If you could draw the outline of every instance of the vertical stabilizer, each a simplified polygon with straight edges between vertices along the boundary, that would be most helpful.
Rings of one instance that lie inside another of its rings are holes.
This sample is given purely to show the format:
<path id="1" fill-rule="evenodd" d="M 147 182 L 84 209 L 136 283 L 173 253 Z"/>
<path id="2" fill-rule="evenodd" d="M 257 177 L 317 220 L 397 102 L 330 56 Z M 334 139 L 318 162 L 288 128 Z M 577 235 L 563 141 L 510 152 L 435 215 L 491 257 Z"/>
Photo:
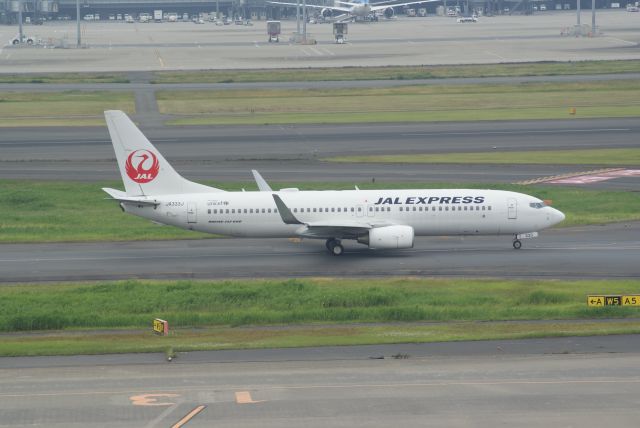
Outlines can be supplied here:
<path id="1" fill-rule="evenodd" d="M 113 110 L 104 112 L 106 121 L 127 195 L 131 196 L 194 193 L 222 192 L 222 190 L 192 182 L 185 179 L 177 173 L 161 154 L 135 125 L 124 112 Z"/>

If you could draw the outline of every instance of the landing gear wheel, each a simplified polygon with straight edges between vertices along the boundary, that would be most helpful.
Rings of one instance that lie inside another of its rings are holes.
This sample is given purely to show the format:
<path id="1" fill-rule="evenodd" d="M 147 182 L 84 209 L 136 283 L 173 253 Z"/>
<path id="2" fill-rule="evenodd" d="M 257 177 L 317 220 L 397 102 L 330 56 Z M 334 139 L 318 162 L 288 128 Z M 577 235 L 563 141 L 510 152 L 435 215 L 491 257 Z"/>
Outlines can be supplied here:
<path id="1" fill-rule="evenodd" d="M 522 245 L 521 241 L 516 239 L 516 240 L 513 241 L 513 246 L 516 250 L 520 249 Z"/>
<path id="2" fill-rule="evenodd" d="M 344 251 L 344 249 L 339 240 L 334 239 L 332 238 L 333 239 L 328 239 L 326 242 L 326 246 L 330 253 L 336 256 L 342 255 Z"/>
<path id="3" fill-rule="evenodd" d="M 332 252 L 333 245 L 334 246 L 337 242 L 338 241 L 332 238 L 326 241 L 326 247 L 329 252 Z"/>
<path id="4" fill-rule="evenodd" d="M 343 254 L 344 250 L 343 246 L 338 242 L 332 247 L 331 251 L 334 256 L 339 256 Z"/>

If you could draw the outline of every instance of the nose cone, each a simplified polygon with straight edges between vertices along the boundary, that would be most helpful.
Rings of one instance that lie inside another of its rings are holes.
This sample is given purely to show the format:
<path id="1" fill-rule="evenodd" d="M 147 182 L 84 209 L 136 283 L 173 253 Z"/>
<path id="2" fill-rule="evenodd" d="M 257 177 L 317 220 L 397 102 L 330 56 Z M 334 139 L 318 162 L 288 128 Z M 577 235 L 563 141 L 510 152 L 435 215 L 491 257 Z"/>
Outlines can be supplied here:
<path id="1" fill-rule="evenodd" d="M 553 225 L 557 224 L 565 220 L 565 214 L 560 211 L 554 208 L 551 208 L 552 212 L 551 213 L 550 219 L 552 224 Z"/>

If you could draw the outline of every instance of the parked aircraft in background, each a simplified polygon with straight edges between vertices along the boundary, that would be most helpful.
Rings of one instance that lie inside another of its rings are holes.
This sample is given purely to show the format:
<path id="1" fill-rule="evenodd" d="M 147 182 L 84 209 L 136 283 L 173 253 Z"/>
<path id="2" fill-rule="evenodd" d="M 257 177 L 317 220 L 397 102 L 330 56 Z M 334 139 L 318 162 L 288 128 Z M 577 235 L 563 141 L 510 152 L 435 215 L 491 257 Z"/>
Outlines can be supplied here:
<path id="1" fill-rule="evenodd" d="M 375 3 L 369 3 L 369 0 L 357 0 L 352 2 L 342 1 L 336 1 L 335 3 L 341 5 L 327 6 L 308 4 L 305 6 L 309 8 L 320 9 L 320 14 L 325 18 L 335 18 L 337 21 L 352 18 L 360 18 L 364 19 L 370 16 L 375 16 L 376 12 L 382 12 L 386 18 L 392 18 L 394 15 L 394 7 L 400 7 L 440 0 L 428 0 L 414 1 L 399 3 L 393 3 L 390 1 L 386 1 Z M 271 4 L 298 7 L 297 3 L 274 1 L 268 1 L 267 3 Z"/>
<path id="2" fill-rule="evenodd" d="M 231 236 L 273 238 L 294 236 L 326 240 L 326 247 L 333 255 L 341 255 L 344 250 L 340 240 L 354 240 L 373 249 L 397 249 L 414 247 L 414 236 L 469 235 L 513 235 L 513 248 L 520 249 L 522 238 L 537 237 L 537 231 L 553 226 L 565 218 L 562 212 L 529 195 L 506 191 L 467 189 L 347 190 L 337 191 L 300 191 L 296 188 L 273 191 L 256 170 L 253 174 L 261 191 L 229 192 L 189 181 L 179 175 L 127 116 L 121 111 L 105 111 L 106 121 L 125 188 L 125 192 L 108 188 L 102 189 L 119 203 L 123 211 L 161 223 L 197 231 Z"/>

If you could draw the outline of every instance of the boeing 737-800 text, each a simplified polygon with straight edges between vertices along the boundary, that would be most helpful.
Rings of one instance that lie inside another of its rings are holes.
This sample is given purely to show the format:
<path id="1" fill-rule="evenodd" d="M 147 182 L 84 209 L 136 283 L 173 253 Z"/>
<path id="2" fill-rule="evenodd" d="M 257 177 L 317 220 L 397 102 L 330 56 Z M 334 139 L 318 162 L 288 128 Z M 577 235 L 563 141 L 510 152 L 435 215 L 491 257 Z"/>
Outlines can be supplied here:
<path id="1" fill-rule="evenodd" d="M 525 194 L 506 191 L 467 189 L 382 190 L 302 191 L 295 189 L 272 190 L 258 173 L 254 172 L 260 191 L 244 192 L 229 192 L 189 181 L 179 175 L 125 114 L 120 111 L 106 111 L 105 116 L 126 192 L 113 189 L 103 188 L 113 199 L 117 200 L 124 211 L 156 222 L 202 232 L 241 237 L 303 237 L 326 240 L 327 249 L 334 255 L 341 255 L 344 250 L 340 240 L 354 240 L 373 249 L 397 249 L 414 247 L 414 236 L 469 235 L 513 235 L 513 248 L 521 248 L 520 238 L 537 236 L 537 231 L 553 226 L 564 219 L 564 214 L 536 198 Z"/>

